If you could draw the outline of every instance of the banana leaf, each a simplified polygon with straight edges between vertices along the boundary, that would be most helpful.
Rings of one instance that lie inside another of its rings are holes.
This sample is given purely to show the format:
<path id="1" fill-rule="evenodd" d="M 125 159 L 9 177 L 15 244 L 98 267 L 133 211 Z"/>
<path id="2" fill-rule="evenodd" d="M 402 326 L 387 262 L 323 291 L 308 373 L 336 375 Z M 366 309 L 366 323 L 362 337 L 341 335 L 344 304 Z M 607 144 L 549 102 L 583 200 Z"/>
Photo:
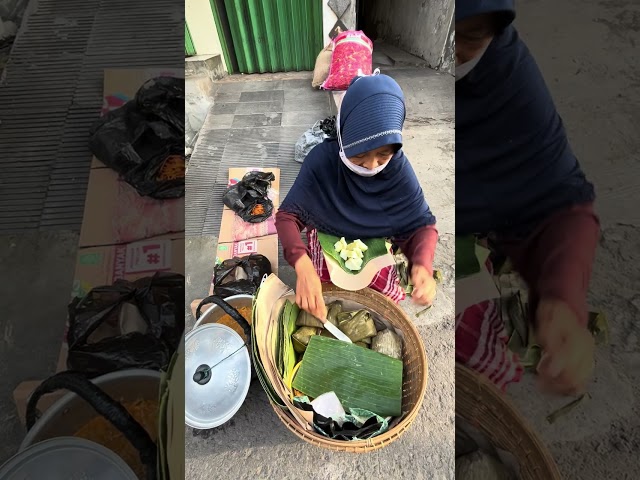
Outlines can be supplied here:
<path id="1" fill-rule="evenodd" d="M 291 335 L 295 329 L 295 320 L 298 316 L 299 308 L 294 304 L 289 301 L 286 301 L 279 318 L 278 332 L 279 338 L 277 339 L 276 360 L 279 372 L 282 378 L 286 378 L 287 366 L 294 368 L 291 364 L 295 359 L 291 361 L 290 354 L 293 348 L 291 341 Z"/>
<path id="2" fill-rule="evenodd" d="M 283 337 L 284 345 L 282 354 L 283 356 L 283 366 L 284 364 L 283 378 L 288 378 L 296 364 L 296 356 L 291 337 L 296 328 L 296 319 L 298 316 L 300 310 L 296 303 L 288 302 L 290 306 L 288 316 L 285 316 L 284 321 L 284 339 Z"/>
<path id="3" fill-rule="evenodd" d="M 402 391 L 403 365 L 401 361 L 356 345 L 319 336 L 313 336 L 310 340 L 303 361 L 293 381 L 293 388 L 312 398 L 316 398 L 325 392 L 334 391 L 345 408 L 359 408 L 373 412 L 382 417 L 402 415 Z"/>
<path id="4" fill-rule="evenodd" d="M 284 369 L 284 357 L 283 353 L 284 339 L 284 332 L 285 318 L 288 318 L 288 314 L 290 310 L 290 302 L 287 301 L 280 312 L 277 321 L 276 335 L 274 339 L 275 345 L 274 354 L 275 352 L 275 363 L 279 374 L 283 377 Z"/>
<path id="5" fill-rule="evenodd" d="M 536 345 L 531 345 L 527 350 L 524 356 L 522 357 L 521 362 L 524 368 L 535 371 L 539 362 L 540 362 L 542 355 L 542 350 L 540 346 Z"/>
<path id="6" fill-rule="evenodd" d="M 362 258 L 363 262 L 359 271 L 352 271 L 345 266 L 346 262 L 335 249 L 335 245 L 340 239 L 340 237 L 333 236 L 319 232 L 318 233 L 318 240 L 324 253 L 334 259 L 343 270 L 348 273 L 354 275 L 364 268 L 369 261 L 375 258 L 385 255 L 389 253 L 386 240 L 383 238 L 360 240 L 369 248 L 363 252 L 364 257 Z M 347 239 L 348 244 L 352 243 L 355 239 L 351 240 Z"/>
<path id="7" fill-rule="evenodd" d="M 367 338 L 375 336 L 377 332 L 375 325 L 370 313 L 365 310 L 360 310 L 357 314 L 350 319 L 343 322 L 339 325 L 339 329 L 344 333 L 355 343 Z"/>
<path id="8" fill-rule="evenodd" d="M 460 236 L 456 235 L 455 240 L 455 278 L 456 280 L 470 276 L 480 272 L 481 268 L 480 264 L 477 258 L 475 247 L 476 243 L 476 239 L 474 235 Z"/>
<path id="9" fill-rule="evenodd" d="M 603 312 L 590 312 L 589 315 L 588 327 L 594 337 L 596 344 L 600 345 L 609 343 L 609 327 L 607 319 Z"/>
<path id="10" fill-rule="evenodd" d="M 569 413 L 577 407 L 581 403 L 587 399 L 591 399 L 591 397 L 587 392 L 576 399 L 570 402 L 564 406 L 553 412 L 546 417 L 547 423 L 552 424 L 560 418 L 565 415 Z"/>
<path id="11" fill-rule="evenodd" d="M 256 336 L 254 333 L 251 337 L 252 343 L 252 353 L 251 357 L 256 373 L 261 385 L 267 394 L 270 400 L 275 404 L 283 408 L 286 406 L 275 391 L 270 382 L 260 358 Z"/>
<path id="12" fill-rule="evenodd" d="M 510 322 L 520 338 L 524 346 L 529 346 L 529 329 L 526 318 L 526 313 L 521 298 L 520 292 L 516 292 L 508 301 L 507 308 Z"/>

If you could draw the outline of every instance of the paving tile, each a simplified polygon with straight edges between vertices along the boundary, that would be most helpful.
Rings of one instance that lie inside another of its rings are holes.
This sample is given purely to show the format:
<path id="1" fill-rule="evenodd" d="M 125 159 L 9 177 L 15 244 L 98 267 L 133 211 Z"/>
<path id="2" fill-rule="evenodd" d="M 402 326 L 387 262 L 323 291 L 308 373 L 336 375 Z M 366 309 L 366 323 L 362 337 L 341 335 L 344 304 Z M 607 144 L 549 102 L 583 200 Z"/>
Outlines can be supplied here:
<path id="1" fill-rule="evenodd" d="M 270 102 L 252 102 L 240 103 L 236 104 L 235 113 L 238 114 L 245 114 L 268 113 L 278 113 L 283 112 L 283 101 L 272 101 Z"/>
<path id="2" fill-rule="evenodd" d="M 282 126 L 301 126 L 310 127 L 319 120 L 323 120 L 327 115 L 319 109 L 306 111 L 287 111 L 282 114 Z"/>
<path id="3" fill-rule="evenodd" d="M 239 102 L 282 102 L 284 99 L 284 90 L 273 90 L 271 91 L 264 91 L 246 92 L 242 92 L 239 99 Z"/>
<path id="4" fill-rule="evenodd" d="M 281 126 L 282 114 L 280 113 L 267 113 L 264 114 L 235 115 L 232 125 L 232 128 L 261 127 L 260 126 Z"/>
<path id="5" fill-rule="evenodd" d="M 236 109 L 239 103 L 226 103 L 222 102 L 220 103 L 214 103 L 212 112 L 215 114 L 236 114 Z"/>

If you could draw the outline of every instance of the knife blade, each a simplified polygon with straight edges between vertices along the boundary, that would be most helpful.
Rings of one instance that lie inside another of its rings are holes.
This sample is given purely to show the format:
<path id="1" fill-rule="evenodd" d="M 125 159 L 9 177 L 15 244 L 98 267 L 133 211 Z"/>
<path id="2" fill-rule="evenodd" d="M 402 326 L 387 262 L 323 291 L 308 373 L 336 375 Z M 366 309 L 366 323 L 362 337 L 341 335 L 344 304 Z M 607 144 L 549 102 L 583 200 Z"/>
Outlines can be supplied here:
<path id="1" fill-rule="evenodd" d="M 336 337 L 336 339 L 349 343 L 352 343 L 351 339 L 347 336 L 334 325 L 330 322 L 325 320 L 324 324 L 324 328 L 330 333 Z"/>

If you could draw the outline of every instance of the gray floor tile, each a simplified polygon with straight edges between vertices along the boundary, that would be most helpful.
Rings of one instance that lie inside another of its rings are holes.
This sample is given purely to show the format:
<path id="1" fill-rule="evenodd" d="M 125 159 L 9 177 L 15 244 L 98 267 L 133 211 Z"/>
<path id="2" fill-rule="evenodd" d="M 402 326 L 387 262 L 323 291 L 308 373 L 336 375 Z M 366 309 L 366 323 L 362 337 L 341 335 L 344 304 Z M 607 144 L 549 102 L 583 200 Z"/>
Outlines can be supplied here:
<path id="1" fill-rule="evenodd" d="M 235 115 L 232 125 L 232 128 L 245 128 L 249 127 L 272 126 L 281 126 L 282 114 L 280 113 L 267 113 L 264 114 Z"/>
<path id="2" fill-rule="evenodd" d="M 284 100 L 284 90 L 274 90 L 272 91 L 268 91 L 242 92 L 240 96 L 239 102 L 280 102 Z"/>

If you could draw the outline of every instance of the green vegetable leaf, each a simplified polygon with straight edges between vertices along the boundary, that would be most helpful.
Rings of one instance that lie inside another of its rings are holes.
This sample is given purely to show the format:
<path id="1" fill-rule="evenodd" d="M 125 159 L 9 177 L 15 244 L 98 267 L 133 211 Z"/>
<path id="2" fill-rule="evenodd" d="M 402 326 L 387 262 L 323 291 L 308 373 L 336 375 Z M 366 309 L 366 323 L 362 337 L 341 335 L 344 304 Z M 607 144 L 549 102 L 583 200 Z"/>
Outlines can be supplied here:
<path id="1" fill-rule="evenodd" d="M 381 238 L 364 240 L 361 241 L 369 248 L 363 252 L 364 256 L 362 265 L 360 270 L 354 271 L 351 270 L 346 267 L 346 262 L 335 249 L 335 245 L 341 238 L 318 232 L 318 240 L 323 250 L 323 252 L 335 260 L 345 272 L 355 275 L 363 269 L 370 260 L 384 255 L 389 253 L 386 243 L 386 240 Z M 350 240 L 346 239 L 348 244 L 352 243 L 355 239 Z"/>
<path id="2" fill-rule="evenodd" d="M 334 391 L 345 408 L 359 408 L 371 411 L 381 416 L 399 416 L 402 412 L 402 389 L 403 367 L 402 361 L 356 345 L 320 336 L 312 336 L 301 364 L 293 383 L 293 388 L 314 399 L 325 392 Z"/>

